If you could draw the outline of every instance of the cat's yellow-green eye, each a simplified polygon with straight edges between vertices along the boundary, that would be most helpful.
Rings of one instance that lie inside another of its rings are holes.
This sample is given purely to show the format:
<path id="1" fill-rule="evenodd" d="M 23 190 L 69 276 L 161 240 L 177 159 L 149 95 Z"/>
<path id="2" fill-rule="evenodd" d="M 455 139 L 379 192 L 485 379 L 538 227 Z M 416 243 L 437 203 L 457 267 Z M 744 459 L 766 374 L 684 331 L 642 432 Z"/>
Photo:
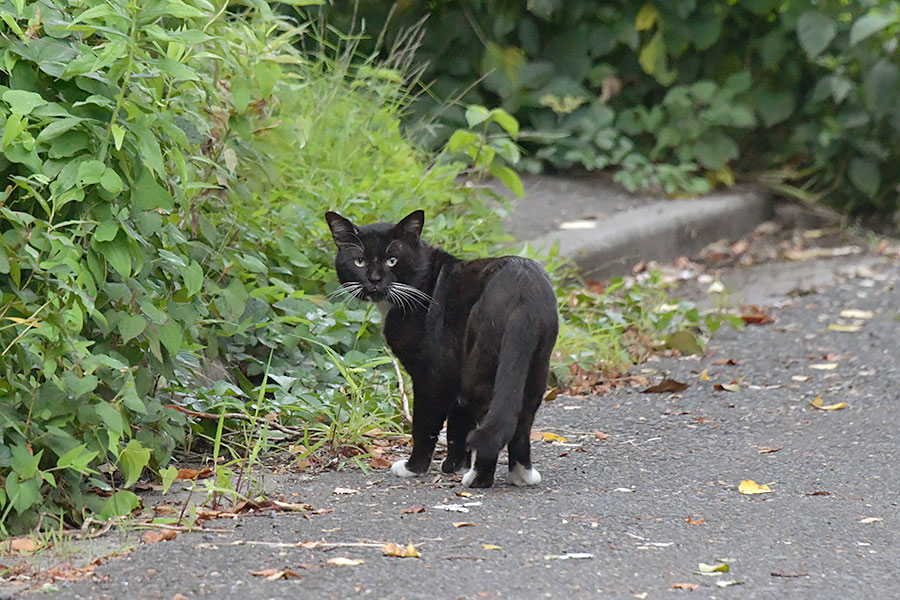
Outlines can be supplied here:
<path id="1" fill-rule="evenodd" d="M 385 263 L 388 267 L 392 267 L 396 265 L 398 261 L 399 260 L 395 257 L 389 257 L 385 262 Z"/>
<path id="2" fill-rule="evenodd" d="M 359 257 L 354 260 L 355 267 L 356 266 L 360 268 L 364 267 L 366 264 L 365 258 Z"/>

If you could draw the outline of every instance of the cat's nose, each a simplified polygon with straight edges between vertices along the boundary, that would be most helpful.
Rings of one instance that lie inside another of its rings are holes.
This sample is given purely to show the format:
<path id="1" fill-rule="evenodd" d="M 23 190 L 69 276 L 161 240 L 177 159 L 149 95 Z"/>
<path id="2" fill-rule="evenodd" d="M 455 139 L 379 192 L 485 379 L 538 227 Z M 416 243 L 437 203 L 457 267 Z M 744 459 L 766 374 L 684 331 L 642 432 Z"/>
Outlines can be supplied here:
<path id="1" fill-rule="evenodd" d="M 375 272 L 368 273 L 368 277 L 371 282 L 376 283 L 381 281 L 382 277 L 379 273 Z"/>

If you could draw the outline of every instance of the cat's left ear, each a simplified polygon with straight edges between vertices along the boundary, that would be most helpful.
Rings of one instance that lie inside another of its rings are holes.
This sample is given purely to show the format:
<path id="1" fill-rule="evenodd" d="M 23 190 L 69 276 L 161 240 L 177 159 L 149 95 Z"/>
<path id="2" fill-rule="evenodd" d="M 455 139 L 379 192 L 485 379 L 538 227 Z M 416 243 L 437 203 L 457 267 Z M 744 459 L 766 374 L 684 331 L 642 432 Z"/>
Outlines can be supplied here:
<path id="1" fill-rule="evenodd" d="M 404 238 L 414 241 L 418 241 L 424 225 L 424 219 L 425 215 L 423 210 L 416 210 L 405 217 L 395 226 L 395 230 L 401 233 Z"/>
<path id="2" fill-rule="evenodd" d="M 325 213 L 325 218 L 331 231 L 334 242 L 339 248 L 344 245 L 355 245 L 359 244 L 357 235 L 359 230 L 351 221 L 335 212 L 329 211 Z"/>

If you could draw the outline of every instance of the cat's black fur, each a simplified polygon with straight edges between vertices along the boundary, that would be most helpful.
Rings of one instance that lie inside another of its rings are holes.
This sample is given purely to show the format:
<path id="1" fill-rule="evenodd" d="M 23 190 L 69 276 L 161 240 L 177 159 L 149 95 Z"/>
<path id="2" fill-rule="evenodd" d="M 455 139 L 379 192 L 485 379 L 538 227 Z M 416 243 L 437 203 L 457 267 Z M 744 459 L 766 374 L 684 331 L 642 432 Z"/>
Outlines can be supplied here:
<path id="1" fill-rule="evenodd" d="M 410 459 L 393 464 L 394 473 L 405 477 L 427 472 L 441 426 L 447 421 L 448 452 L 441 469 L 449 474 L 470 465 L 472 450 L 475 454 L 474 466 L 463 476 L 464 486 L 491 487 L 499 451 L 508 445 L 510 481 L 518 485 L 537 484 L 541 476 L 532 468 L 530 454 L 530 429 L 547 384 L 550 356 L 558 331 L 556 298 L 544 269 L 533 260 L 511 256 L 463 261 L 420 240 L 425 214 L 419 209 L 397 223 L 375 223 L 359 227 L 333 211 L 325 215 L 338 249 L 334 266 L 346 294 L 378 303 L 386 315 L 383 332 L 389 345 L 412 378 L 414 390 L 413 447 Z"/>

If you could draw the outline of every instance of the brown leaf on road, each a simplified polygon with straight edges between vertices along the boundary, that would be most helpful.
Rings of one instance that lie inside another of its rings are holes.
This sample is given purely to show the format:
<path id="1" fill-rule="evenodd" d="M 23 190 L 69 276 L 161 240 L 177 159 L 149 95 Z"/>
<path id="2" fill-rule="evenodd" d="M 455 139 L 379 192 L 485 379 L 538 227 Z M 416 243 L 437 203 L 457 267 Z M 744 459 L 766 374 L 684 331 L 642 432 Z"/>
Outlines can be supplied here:
<path id="1" fill-rule="evenodd" d="M 150 544 L 174 540 L 177 536 L 176 530 L 166 529 L 161 530 L 149 530 L 144 533 L 142 537 L 143 543 Z"/>
<path id="2" fill-rule="evenodd" d="M 213 476 L 214 472 L 213 468 L 208 466 L 198 470 L 197 469 L 185 468 L 179 469 L 175 481 L 192 480 L 209 478 Z"/>
<path id="3" fill-rule="evenodd" d="M 17 537 L 0 544 L 0 548 L 4 552 L 26 552 L 30 553 L 38 550 L 40 546 L 34 539 L 27 537 Z"/>
<path id="4" fill-rule="evenodd" d="M 683 383 L 669 378 L 665 378 L 658 384 L 649 387 L 642 390 L 642 393 L 678 393 L 682 392 L 688 388 L 690 384 Z"/>
<path id="5" fill-rule="evenodd" d="M 469 527 L 474 527 L 475 525 L 474 523 L 468 522 L 453 522 L 452 524 L 454 528 Z"/>
<path id="6" fill-rule="evenodd" d="M 359 559 L 352 559 L 344 557 L 336 557 L 326 560 L 327 564 L 337 566 L 357 566 L 363 564 L 365 560 Z"/>
<path id="7" fill-rule="evenodd" d="M 761 454 L 768 454 L 777 452 L 783 448 L 780 447 L 762 447 L 758 449 L 758 453 Z"/>
<path id="8" fill-rule="evenodd" d="M 425 507 L 421 506 L 411 506 L 400 510 L 400 514 L 409 514 L 422 513 L 426 511 Z"/>
<path id="9" fill-rule="evenodd" d="M 808 496 L 828 496 L 832 495 L 831 492 L 820 490 L 818 491 L 811 492 L 806 494 Z"/>
<path id="10" fill-rule="evenodd" d="M 41 573 L 41 575 L 48 578 L 52 581 L 82 581 L 87 579 L 94 575 L 96 565 L 91 564 L 81 567 L 75 567 L 69 564 L 65 563 L 53 567 Z"/>
<path id="11" fill-rule="evenodd" d="M 705 523 L 705 519 L 700 518 L 696 519 L 693 518 L 689 516 L 683 520 L 690 525 L 694 526 L 699 525 L 701 525 Z"/>
<path id="12" fill-rule="evenodd" d="M 392 542 L 390 542 L 381 547 L 382 552 L 386 555 L 403 558 L 418 558 L 421 556 L 414 547 L 411 542 L 405 547 L 400 546 Z"/>
<path id="13" fill-rule="evenodd" d="M 761 325 L 775 322 L 773 317 L 765 313 L 763 309 L 755 305 L 745 305 L 741 307 L 741 318 L 745 324 Z"/>
<path id="14" fill-rule="evenodd" d="M 718 366 L 726 365 L 731 366 L 736 366 L 740 363 L 736 359 L 730 358 L 725 358 L 721 359 L 714 360 L 711 364 Z"/>
<path id="15" fill-rule="evenodd" d="M 172 598 L 172 600 L 188 600 L 190 599 L 186 596 L 180 593 L 176 593 Z"/>
<path id="16" fill-rule="evenodd" d="M 261 570 L 250 570 L 251 575 L 259 577 L 264 577 L 268 580 L 273 581 L 281 579 L 287 579 L 294 578 L 299 579 L 302 577 L 297 573 L 288 569 L 283 570 L 269 569 L 265 569 Z"/>
<path id="17" fill-rule="evenodd" d="M 390 468 L 393 462 L 382 456 L 375 456 L 368 463 L 370 468 L 377 469 L 381 469 Z"/>
<path id="18" fill-rule="evenodd" d="M 601 441 L 605 440 L 609 437 L 608 434 L 598 431 L 593 431 L 594 435 L 597 439 Z"/>
<path id="19" fill-rule="evenodd" d="M 732 380 L 732 382 L 727 384 L 716 384 L 713 389 L 717 391 L 724 391 L 735 392 L 739 391 L 740 387 L 736 380 Z"/>
<path id="20" fill-rule="evenodd" d="M 698 589 L 701 585 L 694 583 L 676 583 L 671 586 L 671 589 L 685 590 L 692 591 Z"/>

